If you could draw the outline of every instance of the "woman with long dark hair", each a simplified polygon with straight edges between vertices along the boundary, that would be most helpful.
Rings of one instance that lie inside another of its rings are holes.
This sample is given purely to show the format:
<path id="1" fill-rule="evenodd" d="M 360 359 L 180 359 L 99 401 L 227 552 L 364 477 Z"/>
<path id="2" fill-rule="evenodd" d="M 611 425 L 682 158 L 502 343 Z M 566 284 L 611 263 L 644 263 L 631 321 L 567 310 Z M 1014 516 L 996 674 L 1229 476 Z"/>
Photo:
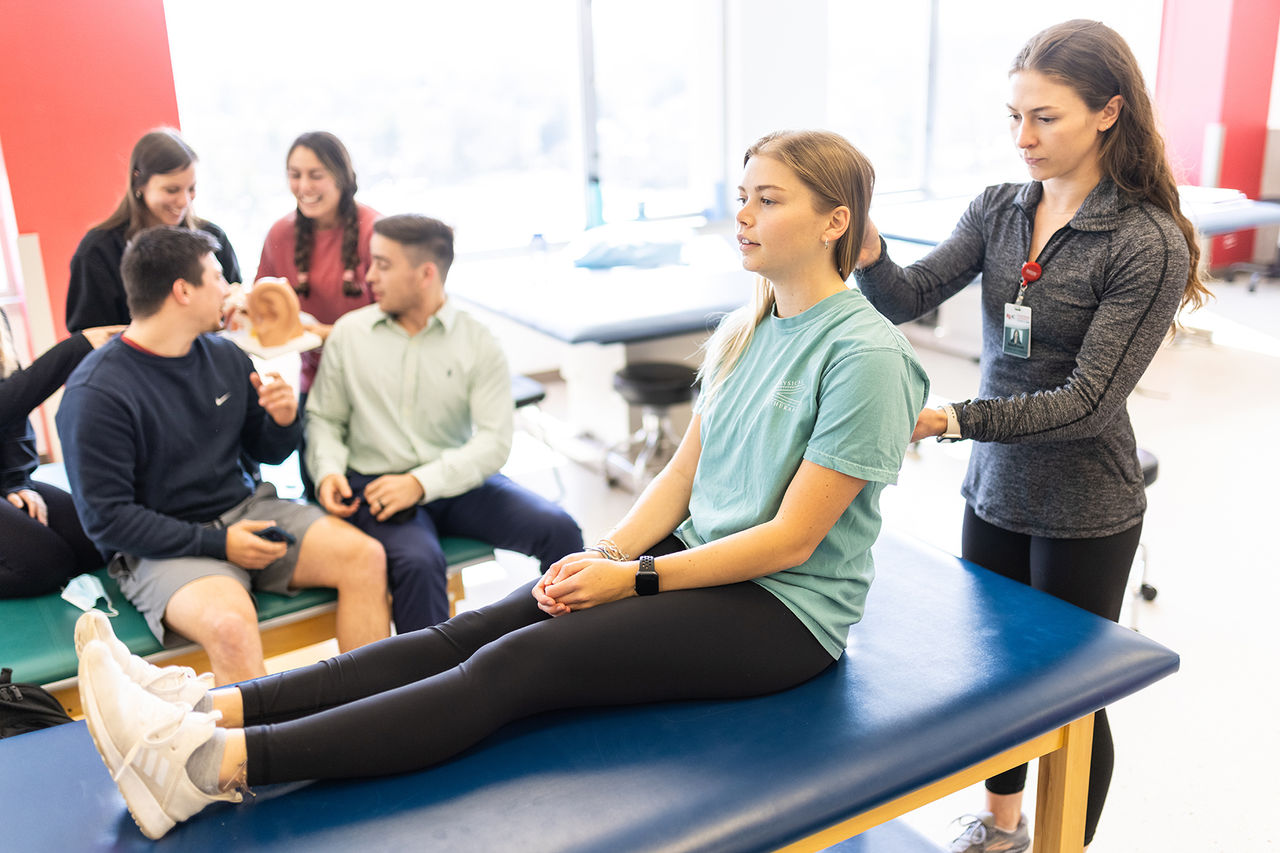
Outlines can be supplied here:
<path id="1" fill-rule="evenodd" d="M 106 219 L 91 228 L 82 239 L 71 260 L 66 309 L 66 326 L 72 332 L 96 326 L 127 325 L 131 320 L 119 266 L 127 243 L 139 230 L 156 225 L 181 226 L 210 233 L 220 246 L 216 254 L 227 282 L 240 282 L 241 274 L 236 255 L 225 233 L 217 225 L 195 216 L 192 203 L 196 193 L 196 154 L 174 129 L 158 128 L 142 136 L 131 151 L 127 189 L 115 211 Z"/>
<path id="2" fill-rule="evenodd" d="M 1194 228 L 1180 210 L 1177 190 L 1137 61 L 1120 35 L 1098 22 L 1074 20 L 1048 28 L 1029 40 L 1011 65 L 1009 113 L 1013 140 L 1033 180 L 989 187 L 973 201 L 950 237 L 917 263 L 902 269 L 890 259 L 875 227 L 869 226 L 857 270 L 857 284 L 875 306 L 897 323 L 923 316 L 982 274 L 983 344 L 978 397 L 922 411 L 914 435 L 975 442 L 962 491 L 966 499 L 962 553 L 969 560 L 1111 619 L 1118 619 L 1146 508 L 1144 482 L 1125 402 L 1169 331 L 1180 306 L 1199 306 L 1208 294 L 1200 279 Z M 988 812 L 970 820 L 952 851 L 1025 851 L 1031 843 L 1021 808 L 1025 765 L 987 781 Z M 1113 768 L 1113 744 L 1105 713 L 1096 714 L 1084 843 L 1094 837 Z"/>
<path id="3" fill-rule="evenodd" d="M 275 276 L 287 279 L 298 294 L 301 309 L 317 320 L 310 328 L 324 339 L 336 319 L 351 310 L 373 302 L 364 281 L 370 263 L 369 244 L 377 211 L 354 200 L 358 188 L 356 172 L 347 149 L 335 135 L 320 130 L 301 134 L 290 146 L 286 160 L 289 187 L 297 202 L 296 210 L 277 221 L 267 234 L 255 279 Z M 304 353 L 300 392 L 304 394 L 310 389 L 320 357 L 319 350 Z"/>

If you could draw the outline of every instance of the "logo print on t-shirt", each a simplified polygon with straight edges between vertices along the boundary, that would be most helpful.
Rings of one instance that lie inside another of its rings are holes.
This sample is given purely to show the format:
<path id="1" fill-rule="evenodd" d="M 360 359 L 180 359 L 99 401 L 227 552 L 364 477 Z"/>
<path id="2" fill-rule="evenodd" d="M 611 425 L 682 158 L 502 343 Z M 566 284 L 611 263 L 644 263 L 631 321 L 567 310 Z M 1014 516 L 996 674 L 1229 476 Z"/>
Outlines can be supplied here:
<path id="1" fill-rule="evenodd" d="M 769 403 L 775 407 L 792 412 L 797 411 L 800 399 L 804 392 L 802 380 L 782 380 L 770 396 Z"/>
<path id="2" fill-rule="evenodd" d="M 225 403 L 230 397 L 230 392 L 226 392 L 222 396 L 215 398 L 215 405 L 219 407 Z"/>

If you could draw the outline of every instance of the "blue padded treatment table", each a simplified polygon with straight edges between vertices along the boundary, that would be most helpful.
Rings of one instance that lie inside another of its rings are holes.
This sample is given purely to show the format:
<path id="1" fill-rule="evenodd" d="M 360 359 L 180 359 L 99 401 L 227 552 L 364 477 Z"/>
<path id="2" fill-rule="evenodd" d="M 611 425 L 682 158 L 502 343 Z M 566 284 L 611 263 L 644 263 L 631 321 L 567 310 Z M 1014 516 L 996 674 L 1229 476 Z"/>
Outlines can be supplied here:
<path id="1" fill-rule="evenodd" d="M 532 266 L 526 257 L 490 259 L 462 265 L 450 272 L 450 292 L 468 302 L 507 319 L 568 344 L 637 343 L 688 334 L 705 334 L 715 329 L 724 315 L 752 301 L 755 277 L 735 265 L 731 268 L 678 265 L 584 269 L 562 260 Z M 891 251 L 906 262 L 925 254 L 921 247 L 895 242 Z"/>
<path id="2" fill-rule="evenodd" d="M 886 533 L 875 547 L 877 570 L 864 621 L 852 629 L 848 654 L 832 669 L 794 690 L 749 700 L 683 702 L 553 713 L 515 723 L 449 762 L 421 772 L 385 778 L 264 787 L 245 806 L 216 805 L 175 829 L 159 843 L 184 851 L 256 849 L 314 851 L 360 849 L 574 851 L 746 851 L 822 849 L 946 793 L 1042 752 L 1037 849 L 1081 849 L 1065 841 L 1051 848 L 1044 822 L 1065 810 L 1080 839 L 1091 713 L 1177 670 L 1178 656 L 1148 638 L 919 543 Z M 6 847 L 16 850 L 148 849 L 80 722 L 0 741 L 0 798 Z M 838 849 L 845 851 L 912 851 L 901 829 L 889 823 Z M 1046 763 L 1066 774 L 1044 785 Z"/>

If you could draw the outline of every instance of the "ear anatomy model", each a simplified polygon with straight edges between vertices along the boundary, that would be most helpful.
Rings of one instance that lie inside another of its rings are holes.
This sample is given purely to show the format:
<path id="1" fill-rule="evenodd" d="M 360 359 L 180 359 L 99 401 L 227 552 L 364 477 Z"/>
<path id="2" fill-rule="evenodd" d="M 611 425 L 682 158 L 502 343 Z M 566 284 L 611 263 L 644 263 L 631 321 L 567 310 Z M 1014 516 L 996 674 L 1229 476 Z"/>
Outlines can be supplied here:
<path id="1" fill-rule="evenodd" d="M 253 334 L 263 346 L 271 347 L 282 345 L 295 338 L 302 336 L 305 332 L 300 319 L 300 306 L 296 293 L 285 278 L 264 278 L 258 280 L 248 294 L 246 307 Z"/>

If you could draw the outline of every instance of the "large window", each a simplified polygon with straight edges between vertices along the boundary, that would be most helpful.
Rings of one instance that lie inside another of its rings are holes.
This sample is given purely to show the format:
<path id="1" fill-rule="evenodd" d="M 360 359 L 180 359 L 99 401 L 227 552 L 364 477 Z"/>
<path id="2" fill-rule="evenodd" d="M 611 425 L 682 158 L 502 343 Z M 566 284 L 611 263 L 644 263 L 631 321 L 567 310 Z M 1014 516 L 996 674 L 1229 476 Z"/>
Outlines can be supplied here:
<path id="1" fill-rule="evenodd" d="M 568 239 L 593 220 L 618 221 L 698 213 L 729 214 L 725 158 L 726 96 L 743 82 L 726 78 L 725 11 L 732 0 L 656 0 L 640 5 L 624 0 L 491 0 L 485 4 L 435 0 L 409 4 L 380 0 L 227 0 L 213 5 L 171 0 L 166 6 L 182 127 L 202 159 L 197 209 L 227 230 L 251 275 L 268 226 L 295 206 L 283 176 L 287 145 L 302 131 L 325 128 L 339 135 L 350 148 L 361 180 L 360 199 L 385 213 L 421 211 L 455 224 L 460 252 L 528 246 L 535 232 L 554 242 Z M 842 131 L 876 163 L 879 193 L 969 194 L 994 181 L 1026 179 L 1007 136 L 1007 65 L 1026 38 L 1048 24 L 1071 17 L 1099 17 L 1126 36 L 1153 85 L 1162 0 L 1068 0 L 1046 11 L 1008 0 L 899 0 L 891 4 L 829 0 L 813 37 L 825 40 L 828 98 L 804 123 Z M 804 35 L 738 47 L 777 78 L 776 91 L 805 92 L 812 42 Z M 796 15 L 785 6 L 758 2 L 754 14 Z"/>
<path id="2" fill-rule="evenodd" d="M 1007 121 L 1008 67 L 1028 37 L 1050 24 L 1074 18 L 1101 20 L 1124 37 L 1136 55 L 1150 89 L 1154 88 L 1163 0 L 1070 0 L 1042 7 L 1011 0 L 901 0 L 889 5 L 830 0 L 829 59 L 831 79 L 844 79 L 845 85 L 831 87 L 831 124 L 860 146 L 877 166 L 879 193 L 917 189 L 936 196 L 971 195 L 990 183 L 1026 180 L 1026 174 L 1010 141 Z"/>
<path id="3" fill-rule="evenodd" d="M 721 214 L 726 195 L 717 184 L 723 172 L 723 58 L 719 0 L 650 0 L 642 5 L 626 0 L 592 0 L 591 10 L 602 209 L 606 221 L 675 216 L 697 213 Z"/>
<path id="4" fill-rule="evenodd" d="M 869 158 L 876 168 L 878 193 L 918 189 L 925 183 L 926 133 L 928 119 L 930 0 L 897 0 L 892 3 L 871 3 L 831 0 L 829 7 L 828 46 L 828 112 L 830 128 L 843 134 Z"/>
<path id="5" fill-rule="evenodd" d="M 269 224 L 294 208 L 283 174 L 287 146 L 302 131 L 322 129 L 337 133 L 353 155 L 360 182 L 359 199 L 384 213 L 415 212 L 436 216 L 455 225 L 460 252 L 528 246 L 535 232 L 553 241 L 568 239 L 587 224 L 591 207 L 584 156 L 584 123 L 594 114 L 599 151 L 597 212 L 607 221 L 697 213 L 716 206 L 720 115 L 707 105 L 720 102 L 718 0 L 657 0 L 642 7 L 620 0 L 491 0 L 487 3 L 314 0 L 228 0 L 211 5 L 169 0 L 166 9 L 183 134 L 202 157 L 197 209 L 227 230 L 250 276 Z M 584 96 L 584 80 L 594 81 L 594 100 Z"/>
<path id="6" fill-rule="evenodd" d="M 570 234 L 583 226 L 577 10 L 573 2 L 403 3 L 386 0 L 279 2 L 226 0 L 210 4 L 168 2 L 166 10 L 183 133 L 202 158 L 196 209 L 228 230 L 249 276 L 256 267 L 258 249 L 271 223 L 295 207 L 286 185 L 284 163 L 289 143 L 302 131 L 321 129 L 337 133 L 351 152 L 360 179 L 359 199 L 385 213 L 418 212 L 436 216 L 455 225 L 459 250 L 526 245 L 534 232 Z"/>

